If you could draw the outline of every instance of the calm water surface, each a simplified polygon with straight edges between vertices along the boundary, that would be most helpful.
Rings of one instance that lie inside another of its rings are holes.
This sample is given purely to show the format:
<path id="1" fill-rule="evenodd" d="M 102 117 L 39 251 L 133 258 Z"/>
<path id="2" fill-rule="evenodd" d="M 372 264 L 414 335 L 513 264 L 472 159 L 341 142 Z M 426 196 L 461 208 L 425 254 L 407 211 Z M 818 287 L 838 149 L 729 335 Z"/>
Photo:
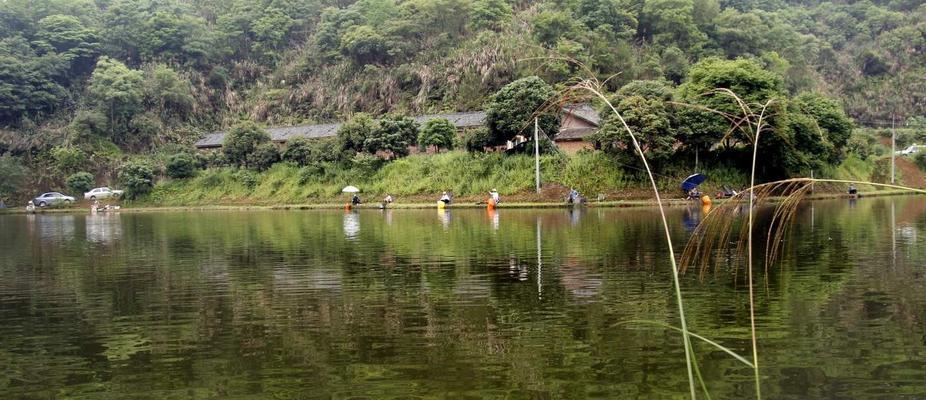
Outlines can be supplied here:
<path id="1" fill-rule="evenodd" d="M 593 210 L 577 211 L 402 210 L 349 213 L 328 211 L 160 213 L 97 215 L 0 215 L 0 399 L 156 399 L 501 398 L 512 399 L 595 398 L 642 399 L 682 397 L 687 391 L 683 348 L 678 334 L 660 327 L 619 324 L 642 319 L 678 324 L 659 216 L 651 210 Z M 926 198 L 908 198 L 820 202 L 801 207 L 781 260 L 757 280 L 763 392 L 770 399 L 875 399 L 926 398 L 926 249 Z M 749 354 L 748 309 L 741 259 L 720 249 L 710 271 L 686 273 L 683 286 L 691 328 L 743 354 Z M 697 357 L 714 398 L 752 398 L 752 371 L 721 352 L 697 342 Z M 669 214 L 676 245 L 684 245 L 702 210 L 678 208 Z"/>

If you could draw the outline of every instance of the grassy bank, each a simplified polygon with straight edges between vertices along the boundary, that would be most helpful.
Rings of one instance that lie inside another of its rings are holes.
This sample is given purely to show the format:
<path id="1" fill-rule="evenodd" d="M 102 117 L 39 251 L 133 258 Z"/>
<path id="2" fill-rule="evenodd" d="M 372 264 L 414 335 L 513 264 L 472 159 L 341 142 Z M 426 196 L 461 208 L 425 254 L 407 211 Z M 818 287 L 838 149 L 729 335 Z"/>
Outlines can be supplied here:
<path id="1" fill-rule="evenodd" d="M 167 180 L 159 183 L 143 202 L 147 205 L 258 204 L 275 204 L 340 203 L 346 198 L 340 191 L 346 185 L 360 186 L 363 199 L 377 200 L 388 193 L 396 197 L 399 202 L 429 202 L 435 200 L 443 190 L 451 191 L 461 201 L 479 201 L 492 189 L 497 189 L 508 202 L 557 202 L 562 200 L 568 189 L 574 187 L 591 199 L 603 198 L 609 200 L 648 198 L 649 190 L 632 167 L 621 165 L 613 158 L 600 152 L 589 152 L 571 156 L 555 155 L 541 156 L 541 178 L 544 190 L 540 196 L 534 193 L 534 159 L 529 156 L 506 156 L 498 154 L 471 154 L 463 152 L 450 152 L 434 155 L 416 155 L 391 162 L 376 171 L 366 171 L 354 168 L 336 168 L 302 167 L 281 163 L 262 173 L 232 168 L 219 168 L 200 171 L 196 177 L 183 180 Z M 742 187 L 746 176 L 728 169 L 703 171 L 715 179 L 705 187 L 709 190 L 717 188 L 720 182 Z M 661 183 L 670 192 L 688 172 L 682 171 L 662 176 Z"/>
<path id="2" fill-rule="evenodd" d="M 588 152 L 570 156 L 550 155 L 541 157 L 542 194 L 534 194 L 534 171 L 533 158 L 529 156 L 505 156 L 498 154 L 471 154 L 463 152 L 450 152 L 434 155 L 415 155 L 392 162 L 375 171 L 337 167 L 302 167 L 281 163 L 262 173 L 234 168 L 219 168 L 200 171 L 195 177 L 182 180 L 162 180 L 149 196 L 135 203 L 140 206 L 267 205 L 324 205 L 343 204 L 346 197 L 340 191 L 344 186 L 355 185 L 362 189 L 361 197 L 368 202 L 377 202 L 388 193 L 394 196 L 400 204 L 431 204 L 444 189 L 453 192 L 460 204 L 477 202 L 485 198 L 487 192 L 495 187 L 502 194 L 506 203 L 531 204 L 561 202 L 568 188 L 576 188 L 591 200 L 597 200 L 599 196 L 606 202 L 645 201 L 651 199 L 651 190 L 634 167 L 620 164 L 612 157 L 600 152 Z M 863 161 L 851 155 L 842 165 L 826 171 L 816 171 L 816 177 L 868 180 L 879 173 L 877 161 Z M 740 188 L 745 186 L 746 178 L 742 172 L 727 168 L 709 168 L 701 171 L 710 177 L 703 187 L 704 193 L 715 193 L 722 184 Z M 677 185 L 691 171 L 671 171 L 662 173 L 658 178 L 661 189 L 672 197 L 681 197 Z"/>

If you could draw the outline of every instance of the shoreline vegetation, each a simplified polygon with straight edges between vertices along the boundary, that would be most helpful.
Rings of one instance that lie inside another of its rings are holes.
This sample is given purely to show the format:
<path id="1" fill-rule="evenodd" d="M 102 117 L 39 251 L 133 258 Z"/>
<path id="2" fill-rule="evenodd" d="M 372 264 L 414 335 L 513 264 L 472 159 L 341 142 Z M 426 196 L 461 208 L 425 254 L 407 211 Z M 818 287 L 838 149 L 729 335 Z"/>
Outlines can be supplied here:
<path id="1" fill-rule="evenodd" d="M 137 207 L 130 203 L 115 212 L 184 212 L 207 211 L 295 211 L 318 210 L 345 210 L 346 200 L 342 203 L 262 204 L 245 204 L 189 205 L 162 206 L 141 204 Z M 639 199 L 637 200 L 591 201 L 581 206 L 558 202 L 522 202 L 500 203 L 495 209 L 523 210 L 536 209 L 564 209 L 584 207 L 589 208 L 649 208 L 658 206 L 656 199 Z M 385 210 L 412 210 L 437 209 L 436 202 L 392 203 Z M 920 196 L 907 190 L 879 190 L 881 191 L 860 192 L 859 198 L 907 196 Z M 51 213 L 79 213 L 88 212 L 83 201 L 74 206 L 37 209 L 36 214 Z M 826 192 L 807 196 L 802 200 L 813 201 L 845 199 L 852 199 L 853 196 L 843 193 Z M 662 199 L 663 205 L 672 208 L 702 205 L 699 201 L 679 199 Z M 455 203 L 444 209 L 448 211 L 456 209 L 470 210 L 486 208 L 486 204 L 468 201 Z M 383 210 L 378 203 L 366 203 L 350 208 L 354 210 Z M 0 214 L 27 214 L 24 207 L 0 208 Z M 783 201 L 787 198 L 783 196 L 765 199 L 766 204 L 773 204 Z M 712 199 L 712 205 L 716 206 L 726 203 L 728 199 Z"/>

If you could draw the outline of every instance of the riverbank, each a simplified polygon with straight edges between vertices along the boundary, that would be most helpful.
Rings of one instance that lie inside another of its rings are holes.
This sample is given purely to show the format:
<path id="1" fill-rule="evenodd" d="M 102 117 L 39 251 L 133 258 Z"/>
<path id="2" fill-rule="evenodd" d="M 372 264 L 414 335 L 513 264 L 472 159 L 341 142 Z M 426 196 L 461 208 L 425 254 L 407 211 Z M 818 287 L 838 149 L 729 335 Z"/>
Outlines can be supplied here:
<path id="1" fill-rule="evenodd" d="M 140 204 L 136 206 L 129 202 L 116 212 L 182 212 L 205 211 L 269 211 L 292 210 L 346 210 L 346 203 L 282 204 L 262 205 L 258 204 L 244 205 L 239 204 L 215 205 L 157 206 Z M 657 207 L 655 199 L 641 199 L 639 200 L 593 201 L 580 206 L 590 208 L 638 208 Z M 501 210 L 506 209 L 568 209 L 577 207 L 576 205 L 560 202 L 514 202 L 499 204 L 496 208 Z M 404 210 L 437 209 L 436 202 L 416 202 L 414 203 L 392 203 L 387 209 Z M 860 199 L 894 196 L 912 196 L 920 194 L 899 190 L 883 190 L 861 193 Z M 52 213 L 77 213 L 90 212 L 82 205 L 68 207 L 61 207 L 38 209 L 37 214 Z M 819 193 L 807 197 L 806 200 L 813 201 L 841 199 L 849 199 L 853 197 L 843 193 Z M 663 206 L 670 207 L 702 206 L 699 201 L 679 199 L 663 199 Z M 486 209 L 485 203 L 467 202 L 458 202 L 446 208 L 446 210 L 463 209 Z M 352 210 L 381 210 L 380 203 L 369 203 L 351 207 Z M 25 207 L 0 209 L 0 214 L 26 214 Z M 730 199 L 712 199 L 712 203 L 715 207 L 723 204 Z M 772 203 L 784 198 L 771 198 Z"/>

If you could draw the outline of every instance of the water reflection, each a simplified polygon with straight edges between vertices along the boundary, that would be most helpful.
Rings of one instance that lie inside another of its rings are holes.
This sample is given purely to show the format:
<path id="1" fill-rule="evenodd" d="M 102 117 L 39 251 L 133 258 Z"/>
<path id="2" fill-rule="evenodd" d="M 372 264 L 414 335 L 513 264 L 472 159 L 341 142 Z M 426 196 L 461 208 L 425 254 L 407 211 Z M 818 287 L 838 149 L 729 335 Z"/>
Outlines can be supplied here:
<path id="1" fill-rule="evenodd" d="M 33 220 L 36 228 L 42 241 L 65 241 L 73 239 L 75 234 L 75 227 L 77 219 L 74 215 L 64 214 L 44 214 L 35 216 Z"/>
<path id="2" fill-rule="evenodd" d="M 349 240 L 354 240 L 358 238 L 360 231 L 360 219 L 359 215 L 357 211 L 345 211 L 343 218 L 343 229 L 345 237 Z"/>
<path id="3" fill-rule="evenodd" d="M 85 217 L 85 232 L 87 241 L 99 243 L 110 243 L 120 238 L 122 234 L 122 221 L 119 213 L 108 212 L 103 213 L 91 213 Z"/>
<path id="4" fill-rule="evenodd" d="M 656 327 L 632 328 L 614 324 L 639 319 L 675 323 L 670 274 L 658 214 L 651 210 L 505 210 L 506 229 L 498 229 L 499 212 L 458 209 L 450 212 L 399 210 L 351 212 L 160 213 L 107 216 L 0 216 L 0 353 L 6 373 L 0 380 L 3 398 L 176 398 L 298 398 L 309 392 L 321 398 L 586 398 L 669 398 L 685 396 L 683 351 L 677 334 Z M 898 398 L 926 391 L 926 374 L 917 355 L 926 352 L 925 246 L 919 246 L 919 231 L 926 226 L 926 199 L 865 199 L 852 208 L 843 199 L 802 207 L 787 243 L 780 262 L 761 275 L 760 333 L 766 398 Z M 690 273 L 682 280 L 689 318 L 699 332 L 741 353 L 748 352 L 749 334 L 742 272 L 742 259 L 719 251 L 716 260 L 733 267 L 700 277 Z M 753 388 L 742 380 L 750 370 L 705 346 L 698 357 L 714 398 L 750 398 Z M 704 217 L 705 209 L 668 208 L 672 239 L 681 246 L 689 234 L 684 220 Z M 119 246 L 87 246 L 92 243 L 115 243 Z"/>
<path id="5" fill-rule="evenodd" d="M 442 209 L 437 209 L 437 214 L 442 226 L 445 231 L 449 230 L 452 217 L 450 210 Z"/>

